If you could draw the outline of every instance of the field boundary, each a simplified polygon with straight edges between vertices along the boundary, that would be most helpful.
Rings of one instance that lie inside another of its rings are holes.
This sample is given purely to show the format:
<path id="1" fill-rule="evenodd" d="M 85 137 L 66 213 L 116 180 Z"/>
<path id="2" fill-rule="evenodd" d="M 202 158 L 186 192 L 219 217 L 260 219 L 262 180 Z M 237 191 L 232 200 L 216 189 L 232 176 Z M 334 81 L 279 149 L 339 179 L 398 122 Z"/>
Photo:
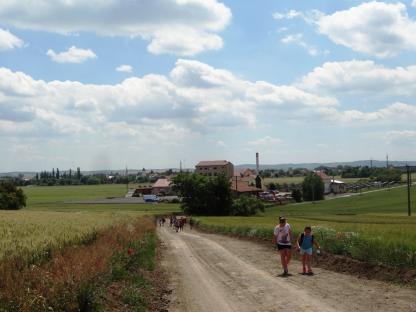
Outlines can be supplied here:
<path id="1" fill-rule="evenodd" d="M 317 267 L 340 273 L 344 273 L 371 280 L 375 280 L 392 283 L 416 289 L 416 268 L 397 268 L 391 267 L 381 264 L 376 264 L 357 260 L 345 255 L 338 255 L 323 251 L 320 256 L 313 256 L 313 265 Z M 217 226 L 205 225 L 198 220 L 196 227 L 197 230 L 206 233 L 220 234 L 232 237 L 251 241 L 272 247 L 272 240 L 273 234 L 272 229 L 262 229 L 245 227 L 240 228 L 245 230 L 240 230 L 224 226 Z M 293 258 L 299 260 L 300 258 L 298 252 L 292 252 Z M 254 234 L 259 232 L 259 236 Z M 268 237 L 264 234 L 268 233 Z"/>

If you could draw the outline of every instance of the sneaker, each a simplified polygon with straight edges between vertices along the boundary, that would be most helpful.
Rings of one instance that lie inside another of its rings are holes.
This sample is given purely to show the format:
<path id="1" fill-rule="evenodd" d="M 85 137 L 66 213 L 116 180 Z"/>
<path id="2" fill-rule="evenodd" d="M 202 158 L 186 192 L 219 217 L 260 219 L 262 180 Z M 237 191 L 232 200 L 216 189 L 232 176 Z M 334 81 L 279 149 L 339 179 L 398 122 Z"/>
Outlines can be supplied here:
<path id="1" fill-rule="evenodd" d="M 314 272 L 312 271 L 308 271 L 306 274 L 310 276 L 314 275 Z"/>

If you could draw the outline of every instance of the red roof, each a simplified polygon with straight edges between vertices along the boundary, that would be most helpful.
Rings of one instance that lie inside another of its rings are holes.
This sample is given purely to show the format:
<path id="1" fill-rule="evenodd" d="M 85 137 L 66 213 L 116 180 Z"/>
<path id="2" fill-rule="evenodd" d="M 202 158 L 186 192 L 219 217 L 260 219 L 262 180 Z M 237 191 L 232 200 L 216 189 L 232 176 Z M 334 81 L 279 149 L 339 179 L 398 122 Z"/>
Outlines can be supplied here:
<path id="1" fill-rule="evenodd" d="M 228 164 L 229 162 L 226 160 L 214 160 L 212 161 L 201 161 L 195 166 L 223 166 Z"/>
<path id="2" fill-rule="evenodd" d="M 171 181 L 167 179 L 158 179 L 153 186 L 153 187 L 160 188 L 169 187 L 171 183 Z"/>
<path id="3" fill-rule="evenodd" d="M 232 191 L 236 191 L 240 193 L 247 192 L 260 192 L 263 190 L 258 188 L 254 186 L 250 186 L 247 182 L 239 180 L 237 182 L 237 189 L 236 186 L 236 182 L 235 180 L 231 182 L 231 189 Z"/>
<path id="4" fill-rule="evenodd" d="M 316 174 L 323 180 L 329 179 L 331 178 L 327 175 L 326 175 L 324 171 L 315 171 Z"/>

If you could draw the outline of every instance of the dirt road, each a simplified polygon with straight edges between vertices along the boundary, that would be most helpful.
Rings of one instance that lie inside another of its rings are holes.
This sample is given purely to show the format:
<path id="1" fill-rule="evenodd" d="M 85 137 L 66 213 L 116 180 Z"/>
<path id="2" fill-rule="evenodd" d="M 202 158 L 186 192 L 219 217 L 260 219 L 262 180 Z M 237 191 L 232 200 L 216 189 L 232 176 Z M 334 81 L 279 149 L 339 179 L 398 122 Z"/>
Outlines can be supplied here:
<path id="1" fill-rule="evenodd" d="M 271 248 L 257 243 L 219 235 L 201 233 L 187 229 L 181 233 L 176 233 L 168 226 L 157 229 L 164 246 L 164 265 L 171 275 L 170 287 L 173 291 L 169 311 L 216 311 L 220 312 L 237 311 L 281 311 L 282 303 L 287 311 L 407 311 L 416 311 L 416 291 L 380 282 L 365 280 L 350 276 L 316 268 L 314 277 L 298 275 L 301 266 L 298 261 L 293 261 L 289 269 L 293 275 L 286 278 L 277 276 L 281 272 L 276 251 Z"/>

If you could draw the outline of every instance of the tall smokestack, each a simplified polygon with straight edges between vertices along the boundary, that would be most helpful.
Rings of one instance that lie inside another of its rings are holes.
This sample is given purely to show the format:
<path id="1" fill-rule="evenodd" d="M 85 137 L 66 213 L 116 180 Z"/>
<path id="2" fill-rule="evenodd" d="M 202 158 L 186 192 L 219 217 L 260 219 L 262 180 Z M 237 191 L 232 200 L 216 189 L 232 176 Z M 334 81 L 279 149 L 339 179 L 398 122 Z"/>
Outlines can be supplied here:
<path id="1" fill-rule="evenodd" d="M 256 174 L 259 175 L 259 154 L 260 153 L 256 152 Z"/>

